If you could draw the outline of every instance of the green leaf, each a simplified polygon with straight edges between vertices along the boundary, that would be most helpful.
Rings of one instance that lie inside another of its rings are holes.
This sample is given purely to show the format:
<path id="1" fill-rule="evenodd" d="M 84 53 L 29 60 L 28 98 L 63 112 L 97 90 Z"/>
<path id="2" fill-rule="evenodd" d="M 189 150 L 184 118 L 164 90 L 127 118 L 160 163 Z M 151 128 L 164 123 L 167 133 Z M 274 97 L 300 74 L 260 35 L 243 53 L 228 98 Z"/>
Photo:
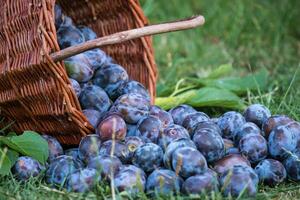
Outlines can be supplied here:
<path id="1" fill-rule="evenodd" d="M 225 64 L 221 65 L 210 73 L 206 78 L 213 79 L 215 79 L 223 77 L 229 75 L 233 70 L 232 64 Z"/>
<path id="2" fill-rule="evenodd" d="M 11 149 L 8 149 L 7 153 L 7 157 L 8 157 L 12 164 L 13 166 L 17 160 L 19 156 L 19 153 Z"/>
<path id="3" fill-rule="evenodd" d="M 9 158 L 8 159 L 7 152 L 7 148 L 3 148 L 5 149 L 0 149 L 0 175 L 7 175 L 10 171 L 10 170 L 13 165 Z"/>
<path id="4" fill-rule="evenodd" d="M 205 107 L 209 106 L 214 107 L 233 108 L 234 109 L 243 109 L 245 106 L 241 98 L 240 98 L 235 94 L 227 90 L 209 87 L 205 87 L 200 89 L 199 89 L 194 96 L 186 101 L 185 103 L 190 105 L 194 107 Z"/>
<path id="5" fill-rule="evenodd" d="M 34 158 L 40 162 L 44 164 L 46 161 L 48 157 L 48 145 L 47 141 L 42 138 L 38 133 L 31 131 L 25 131 L 22 135 L 9 137 L 0 137 L 0 141 L 2 142 L 10 148 L 18 152 L 23 155 L 29 156 Z"/>
<path id="6" fill-rule="evenodd" d="M 258 72 L 258 73 L 250 75 L 243 77 L 230 77 L 221 79 L 213 80 L 208 80 L 204 82 L 204 80 L 202 83 L 207 86 L 210 87 L 215 87 L 223 89 L 229 90 L 237 94 L 245 94 L 248 90 L 253 91 L 262 91 L 266 89 L 267 83 L 268 74 L 267 70 L 263 69 Z"/>

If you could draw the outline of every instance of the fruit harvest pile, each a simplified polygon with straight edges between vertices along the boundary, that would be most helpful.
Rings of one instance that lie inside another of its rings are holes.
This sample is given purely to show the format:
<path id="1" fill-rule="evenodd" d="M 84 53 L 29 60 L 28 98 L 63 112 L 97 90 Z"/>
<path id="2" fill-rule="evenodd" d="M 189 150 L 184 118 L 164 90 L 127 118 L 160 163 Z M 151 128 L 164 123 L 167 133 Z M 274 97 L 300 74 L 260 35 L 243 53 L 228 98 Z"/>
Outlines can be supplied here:
<path id="1" fill-rule="evenodd" d="M 242 193 L 246 196 L 256 196 L 259 182 L 270 186 L 274 186 L 287 180 L 300 181 L 300 124 L 287 116 L 283 115 L 272 115 L 266 106 L 258 104 L 251 105 L 241 114 L 235 111 L 227 112 L 217 118 L 212 118 L 188 105 L 181 105 L 166 111 L 156 106 L 150 105 L 150 97 L 144 86 L 138 82 L 130 80 L 125 69 L 116 63 L 100 49 L 94 49 L 69 58 L 64 61 L 67 72 L 85 115 L 95 129 L 95 133 L 82 138 L 78 148 L 63 149 L 57 140 L 51 136 L 43 135 L 49 146 L 49 156 L 46 166 L 42 166 L 39 162 L 29 156 L 23 156 L 18 159 L 12 170 L 18 180 L 25 181 L 32 176 L 44 175 L 46 182 L 52 186 L 65 188 L 69 191 L 80 192 L 90 191 L 101 182 L 110 184 L 119 192 L 127 191 L 131 195 L 135 195 L 141 192 L 145 192 L 150 195 L 157 194 L 197 194 L 221 191 L 226 196 L 238 196 Z M 70 18 L 64 15 L 60 7 L 55 6 L 55 23 L 57 30 L 58 43 L 62 49 L 96 38 L 96 34 L 89 28 L 85 26 L 75 26 Z"/>

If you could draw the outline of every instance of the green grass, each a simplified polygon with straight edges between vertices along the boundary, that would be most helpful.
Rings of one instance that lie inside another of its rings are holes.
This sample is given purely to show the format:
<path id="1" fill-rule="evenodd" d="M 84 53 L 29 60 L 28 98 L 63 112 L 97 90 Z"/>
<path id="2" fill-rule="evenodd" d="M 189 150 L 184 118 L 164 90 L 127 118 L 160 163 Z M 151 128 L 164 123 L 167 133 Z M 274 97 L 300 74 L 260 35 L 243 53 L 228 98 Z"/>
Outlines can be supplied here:
<path id="1" fill-rule="evenodd" d="M 265 67 L 270 73 L 269 86 L 267 91 L 260 94 L 250 94 L 245 98 L 247 102 L 261 102 L 270 107 L 273 113 L 284 113 L 300 121 L 300 90 L 298 89 L 300 81 L 300 28 L 299 24 L 300 12 L 300 0 L 254 0 L 250 1 L 232 0 L 228 1 L 222 0 L 184 0 L 143 0 L 142 4 L 146 14 L 149 18 L 151 23 L 156 23 L 188 17 L 192 15 L 203 14 L 206 19 L 206 24 L 199 29 L 154 36 L 154 42 L 156 59 L 160 74 L 158 82 L 159 86 L 168 85 L 174 85 L 177 81 L 186 76 L 201 77 L 220 65 L 226 63 L 231 63 L 235 68 L 235 75 L 243 75 Z M 26 184 L 22 184 L 15 181 L 10 177 L 0 178 L 0 199 L 80 199 L 100 199 L 111 198 L 109 187 L 98 187 L 95 193 L 83 194 L 69 194 L 64 191 L 54 190 L 48 187 L 39 181 L 33 180 Z M 261 187 L 257 199 L 294 199 L 300 198 L 300 185 L 293 183 L 286 183 L 275 188 Z M 216 195 L 213 199 L 222 199 L 220 195 Z M 183 199 L 183 197 L 173 197 L 170 199 Z M 146 199 L 142 195 L 139 199 Z"/>

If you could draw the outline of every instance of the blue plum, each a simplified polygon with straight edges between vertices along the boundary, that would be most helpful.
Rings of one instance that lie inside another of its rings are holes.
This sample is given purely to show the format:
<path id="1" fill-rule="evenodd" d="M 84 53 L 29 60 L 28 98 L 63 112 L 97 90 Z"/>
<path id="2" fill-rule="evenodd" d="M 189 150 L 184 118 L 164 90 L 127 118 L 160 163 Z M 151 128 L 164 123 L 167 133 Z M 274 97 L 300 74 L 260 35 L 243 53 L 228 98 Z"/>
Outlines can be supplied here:
<path id="1" fill-rule="evenodd" d="M 171 115 L 173 119 L 175 124 L 182 125 L 184 120 L 187 115 L 193 113 L 198 112 L 195 109 L 188 105 L 183 104 L 181 105 L 180 105 L 171 109 L 170 111 L 169 109 L 169 112 Z"/>
<path id="2" fill-rule="evenodd" d="M 60 27 L 57 32 L 57 37 L 58 43 L 61 49 L 64 49 L 68 47 L 80 44 L 84 42 L 85 42 L 84 36 L 79 29 L 78 29 L 74 26 L 60 26 Z"/>
<path id="3" fill-rule="evenodd" d="M 261 130 L 259 129 L 257 125 L 251 122 L 247 122 L 241 126 L 237 131 L 234 138 L 235 145 L 238 145 L 240 140 L 241 140 L 242 137 L 248 134 L 261 134 Z"/>
<path id="4" fill-rule="evenodd" d="M 108 115 L 101 121 L 101 122 L 98 126 L 96 130 L 97 130 L 97 133 L 100 137 L 102 142 L 113 139 L 118 140 L 124 140 L 126 136 L 127 129 L 126 124 L 122 117 L 117 114 L 113 113 Z"/>
<path id="5" fill-rule="evenodd" d="M 263 123 L 262 128 L 263 132 L 262 132 L 265 137 L 268 138 L 273 129 L 277 127 L 278 126 L 285 125 L 289 123 L 295 121 L 287 116 L 283 115 L 274 115 L 270 117 Z"/>
<path id="6" fill-rule="evenodd" d="M 245 157 L 240 154 L 232 154 L 228 155 L 219 160 L 214 163 L 213 164 L 213 170 L 217 172 L 218 174 L 222 174 L 237 165 L 248 166 L 250 167 L 251 165 L 249 161 Z"/>
<path id="7" fill-rule="evenodd" d="M 164 165 L 169 169 L 173 168 L 172 167 L 172 158 L 173 152 L 177 149 L 181 147 L 191 147 L 195 149 L 196 149 L 196 147 L 192 140 L 184 138 L 179 139 L 175 140 L 168 145 L 165 151 L 163 159 Z"/>
<path id="8" fill-rule="evenodd" d="M 85 41 L 87 41 L 92 40 L 97 38 L 97 34 L 90 28 L 86 26 L 80 25 L 81 26 L 77 26 L 77 27 L 81 32 L 83 35 L 85 39 Z"/>
<path id="9" fill-rule="evenodd" d="M 101 142 L 100 138 L 98 135 L 94 135 L 88 135 L 81 139 L 78 150 L 78 154 L 80 159 L 86 163 L 92 158 L 100 154 Z"/>
<path id="10" fill-rule="evenodd" d="M 269 136 L 268 143 L 269 152 L 272 157 L 276 159 L 280 159 L 280 160 L 284 159 L 288 156 L 289 152 L 296 150 L 297 146 L 297 142 L 298 137 L 295 132 L 291 130 L 288 124 L 286 125 L 278 126 L 272 130 L 272 131 Z"/>
<path id="11" fill-rule="evenodd" d="M 162 130 L 163 132 L 163 125 L 159 118 L 150 115 L 140 120 L 137 125 L 137 135 L 141 136 L 141 137 L 145 142 L 149 142 L 158 143 L 159 135 L 160 137 Z"/>
<path id="12" fill-rule="evenodd" d="M 232 167 L 234 168 L 228 170 L 221 175 L 220 180 L 220 184 L 223 189 L 224 189 L 223 194 L 226 196 L 239 197 L 237 196 L 242 195 L 244 197 L 252 197 L 256 196 L 259 179 L 258 177 L 252 168 L 247 166 L 237 165 Z"/>
<path id="13" fill-rule="evenodd" d="M 223 140 L 225 147 L 225 155 L 235 154 L 239 154 L 240 153 L 238 147 L 237 149 L 234 145 L 234 142 L 231 140 L 223 138 Z"/>
<path id="14" fill-rule="evenodd" d="M 100 183 L 101 179 L 101 177 L 98 172 L 94 169 L 88 168 L 84 168 L 86 169 L 81 169 L 76 171 L 72 173 L 67 177 L 66 184 L 66 188 L 70 193 L 70 191 L 82 193 L 87 192 L 95 188 L 98 183 Z"/>
<path id="15" fill-rule="evenodd" d="M 248 134 L 244 136 L 243 136 L 239 143 L 239 148 L 241 153 L 247 157 L 250 162 L 250 163 L 254 164 L 266 158 L 268 154 L 268 146 L 267 142 L 263 136 L 259 134 Z"/>
<path id="16" fill-rule="evenodd" d="M 105 52 L 99 49 L 94 49 L 85 52 L 82 54 L 85 54 L 88 59 L 89 63 L 91 64 L 91 68 L 95 71 L 105 66 L 110 65 L 113 61 L 111 57 L 105 54 Z"/>
<path id="17" fill-rule="evenodd" d="M 49 152 L 48 162 L 52 162 L 55 158 L 63 154 L 63 149 L 61 145 L 56 138 L 53 137 L 48 135 L 42 135 L 42 137 L 46 140 L 48 144 L 48 148 Z"/>
<path id="18" fill-rule="evenodd" d="M 56 3 L 54 7 L 55 21 L 55 25 L 57 31 L 61 25 L 63 21 L 63 15 L 61 7 L 57 4 Z"/>
<path id="19" fill-rule="evenodd" d="M 83 109 L 93 109 L 98 110 L 101 114 L 101 115 L 108 111 L 111 105 L 111 102 L 108 96 L 105 91 L 101 88 L 97 86 L 93 85 L 88 85 L 83 88 L 81 95 L 79 99 L 81 105 Z"/>
<path id="20" fill-rule="evenodd" d="M 117 90 L 121 85 L 124 82 L 128 81 L 128 75 L 125 69 L 119 65 L 111 63 L 100 68 L 95 72 L 95 75 L 93 79 L 93 84 L 94 84 L 101 87 L 102 88 L 107 92 L 111 99 L 113 99 L 117 98 Z"/>
<path id="21" fill-rule="evenodd" d="M 116 175 L 114 178 L 114 185 L 117 189 L 119 192 L 126 191 L 132 196 L 134 196 L 140 192 L 144 192 L 146 183 L 146 176 L 145 172 L 141 169 L 133 165 L 124 165 Z"/>
<path id="22" fill-rule="evenodd" d="M 217 192 L 219 187 L 219 184 L 217 174 L 211 170 L 207 170 L 206 172 L 193 176 L 192 176 L 185 180 L 185 181 L 182 186 L 182 191 L 186 194 L 199 194 L 203 193 L 204 194 L 208 194 L 212 192 Z"/>
<path id="23" fill-rule="evenodd" d="M 100 150 L 100 155 L 113 155 L 120 159 L 122 162 L 123 163 L 128 163 L 130 162 L 129 158 L 130 158 L 129 152 L 125 143 L 121 141 L 115 140 L 109 140 L 103 143 L 102 142 L 102 146 Z"/>
<path id="24" fill-rule="evenodd" d="M 194 113 L 188 114 L 185 118 L 182 125 L 185 129 L 186 128 L 191 136 L 192 137 L 196 128 L 198 123 L 201 122 L 206 121 L 210 121 L 209 116 L 202 112 L 196 112 Z"/>
<path id="25" fill-rule="evenodd" d="M 46 182 L 51 185 L 56 186 L 62 187 L 65 183 L 68 176 L 80 168 L 80 166 L 71 156 L 67 156 L 63 155 L 58 157 L 48 166 L 48 168 L 46 172 Z"/>
<path id="26" fill-rule="evenodd" d="M 162 121 L 163 128 L 165 128 L 172 124 L 174 124 L 174 121 L 170 113 L 164 110 L 157 106 L 153 105 L 150 108 L 150 114 L 151 116 L 155 116 L 160 119 L 161 123 Z"/>
<path id="27" fill-rule="evenodd" d="M 172 167 L 175 172 L 184 178 L 187 178 L 191 176 L 205 172 L 207 169 L 207 163 L 204 156 L 197 150 L 191 147 L 180 147 L 173 152 L 172 159 Z"/>
<path id="28" fill-rule="evenodd" d="M 72 157 L 75 161 L 79 164 L 80 168 L 84 168 L 85 164 L 83 162 L 79 157 L 79 152 L 78 148 L 72 148 L 68 149 L 64 151 L 64 155 Z"/>
<path id="29" fill-rule="evenodd" d="M 72 27 L 70 26 L 74 27 L 73 20 L 69 17 L 63 14 L 62 17 L 62 24 L 61 22 L 60 26 L 57 30 L 61 29 L 59 28 L 62 27 Z"/>
<path id="30" fill-rule="evenodd" d="M 150 100 L 150 96 L 148 91 L 147 90 L 142 84 L 138 82 L 133 80 L 128 80 L 130 81 L 124 82 L 117 88 L 116 95 L 115 97 L 118 97 L 124 95 L 124 94 L 135 93 L 139 94 L 145 98 Z"/>
<path id="31" fill-rule="evenodd" d="M 164 169 L 157 169 L 154 171 L 148 176 L 146 185 L 146 189 L 147 193 L 152 194 L 165 195 L 169 195 L 179 193 L 183 182 L 183 179 L 177 175 L 176 174 L 176 173 L 170 170 Z"/>
<path id="32" fill-rule="evenodd" d="M 251 122 L 255 123 L 258 127 L 262 127 L 262 125 L 271 115 L 271 113 L 269 109 L 263 105 L 259 104 L 252 104 L 254 105 L 250 105 L 244 112 L 244 115 L 245 119 L 247 122 Z"/>
<path id="33" fill-rule="evenodd" d="M 38 161 L 30 157 L 26 156 L 22 156 L 18 158 L 14 165 L 12 169 L 12 172 L 18 180 L 22 181 L 26 181 L 31 177 L 36 177 L 40 175 L 45 168 L 45 167 L 41 165 Z"/>
<path id="34" fill-rule="evenodd" d="M 132 162 L 135 165 L 139 167 L 145 171 L 147 173 L 149 173 L 158 168 L 161 166 L 163 158 L 163 150 L 157 145 L 153 143 L 146 143 L 137 148 L 133 157 Z"/>
<path id="35" fill-rule="evenodd" d="M 137 125 L 133 124 L 128 124 L 127 122 L 126 126 L 127 128 L 127 132 L 126 137 L 136 136 L 140 136 L 140 134 L 137 130 Z"/>
<path id="36" fill-rule="evenodd" d="M 72 87 L 77 97 L 78 99 L 81 93 L 81 88 L 79 82 L 74 79 L 71 78 L 69 79 Z"/>
<path id="37" fill-rule="evenodd" d="M 266 160 L 262 160 L 255 168 L 255 171 L 259 178 L 260 182 L 270 186 L 274 186 L 279 184 L 283 182 L 286 178 L 287 174 L 285 169 L 282 163 L 276 160 L 270 159 L 264 159 Z"/>
<path id="38" fill-rule="evenodd" d="M 96 169 L 101 175 L 104 180 L 106 180 L 110 181 L 112 176 L 116 175 L 120 169 L 122 165 L 121 161 L 116 157 L 115 156 L 105 155 L 99 155 L 101 156 L 97 156 L 89 160 L 89 161 L 86 167 Z"/>
<path id="39" fill-rule="evenodd" d="M 200 128 L 198 127 L 195 132 L 194 135 L 193 140 L 197 148 L 203 155 L 206 158 L 207 162 L 213 162 L 222 158 L 225 154 L 225 147 L 224 142 L 222 138 L 216 129 L 212 128 Z"/>
<path id="40" fill-rule="evenodd" d="M 166 149 L 169 144 L 173 141 L 177 139 L 183 138 L 190 139 L 190 138 L 189 134 L 187 130 L 181 126 L 176 124 L 173 124 L 163 130 L 163 131 L 159 136 L 158 144 L 164 149 Z"/>
<path id="41" fill-rule="evenodd" d="M 138 123 L 138 121 L 145 117 L 149 115 L 150 106 L 150 102 L 142 96 L 138 94 L 132 93 L 130 94 L 126 94 L 121 96 L 115 101 L 111 110 L 116 112 L 120 114 L 125 121 L 125 122 L 130 124 L 134 124 Z"/>
<path id="42" fill-rule="evenodd" d="M 101 118 L 103 114 L 97 110 L 93 109 L 86 109 L 82 111 L 83 113 L 87 118 L 90 124 L 95 128 L 97 128 L 97 127 L 101 120 Z"/>
<path id="43" fill-rule="evenodd" d="M 138 148 L 144 144 L 145 144 L 143 140 L 139 137 L 135 136 L 130 136 L 132 137 L 126 137 L 125 139 L 125 143 L 129 153 L 129 158 L 127 158 L 131 161 L 137 148 Z"/>
<path id="44" fill-rule="evenodd" d="M 290 152 L 288 156 L 283 162 L 283 164 L 285 168 L 289 179 L 290 179 L 294 181 L 300 181 L 300 150 L 296 150 L 295 152 L 291 153 Z"/>
<path id="45" fill-rule="evenodd" d="M 218 123 L 218 125 L 223 133 L 223 137 L 229 139 L 234 139 L 237 130 L 239 130 L 246 122 L 244 118 L 240 113 L 234 111 L 230 111 L 225 113 L 219 118 Z"/>
<path id="46" fill-rule="evenodd" d="M 196 127 L 194 131 L 194 133 L 198 131 L 199 128 L 199 130 L 208 129 L 219 134 L 221 136 L 222 136 L 222 132 L 218 125 L 215 123 L 211 121 L 203 121 L 198 123 L 197 123 Z"/>

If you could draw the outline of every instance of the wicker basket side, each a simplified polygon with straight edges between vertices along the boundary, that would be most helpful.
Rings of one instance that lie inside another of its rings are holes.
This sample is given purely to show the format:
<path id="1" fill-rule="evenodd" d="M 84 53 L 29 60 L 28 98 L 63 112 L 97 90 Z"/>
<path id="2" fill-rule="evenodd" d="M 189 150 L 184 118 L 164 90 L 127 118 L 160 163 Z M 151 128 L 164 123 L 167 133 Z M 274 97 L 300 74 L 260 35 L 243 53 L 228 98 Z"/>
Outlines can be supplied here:
<path id="1" fill-rule="evenodd" d="M 10 1 L 0 0 L 0 74 L 0 104 L 1 114 L 11 121 L 15 119 L 15 123 L 11 126 L 13 130 L 19 132 L 26 130 L 34 130 L 41 133 L 45 133 L 56 136 L 63 144 L 78 144 L 81 137 L 93 131 L 92 127 L 82 113 L 79 103 L 71 86 L 64 68 L 63 63 L 53 63 L 49 55 L 51 52 L 59 50 L 56 39 L 53 17 L 54 4 L 55 0 L 18 0 Z"/>
<path id="2" fill-rule="evenodd" d="M 148 24 L 147 18 L 144 15 L 138 0 L 90 0 L 88 1 L 58 0 L 58 2 L 66 13 L 78 24 L 83 24 L 91 27 L 97 33 L 99 37 L 106 36 L 115 33 L 136 28 L 143 27 Z M 103 50 L 114 58 L 116 62 L 125 67 L 131 78 L 144 84 L 148 89 L 154 101 L 157 75 L 157 71 L 154 56 L 151 37 L 145 37 L 143 38 L 137 39 L 118 44 L 106 46 L 102 48 Z"/>

